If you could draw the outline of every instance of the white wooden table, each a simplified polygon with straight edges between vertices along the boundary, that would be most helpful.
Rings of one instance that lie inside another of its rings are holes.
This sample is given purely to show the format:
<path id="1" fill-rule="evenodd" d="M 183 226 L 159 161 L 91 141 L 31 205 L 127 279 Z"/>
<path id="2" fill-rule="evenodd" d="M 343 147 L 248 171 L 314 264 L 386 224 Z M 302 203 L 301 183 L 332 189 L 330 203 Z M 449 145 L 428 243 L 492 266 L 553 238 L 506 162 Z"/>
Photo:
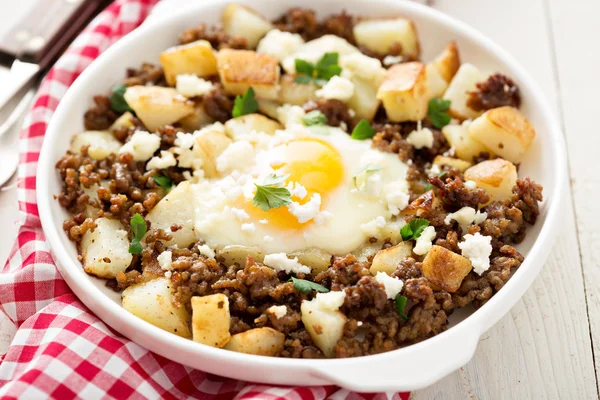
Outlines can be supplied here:
<path id="1" fill-rule="evenodd" d="M 600 79 L 598 73 L 600 54 L 597 43 L 600 32 L 597 16 L 600 12 L 600 0 L 418 0 L 467 22 L 491 37 L 520 60 L 542 87 L 560 118 L 569 149 L 571 174 L 571 188 L 559 237 L 543 270 L 533 285 L 507 316 L 483 336 L 473 359 L 464 367 L 430 387 L 413 393 L 412 399 L 598 399 L 598 384 L 596 373 L 600 360 L 594 359 L 594 351 L 600 355 L 600 229 L 600 213 L 595 196 L 600 196 L 599 154 L 600 138 L 594 123 L 599 114 Z M 14 189 L 0 193 L 0 224 L 3 234 L 0 243 L 0 262 L 7 257 L 15 233 L 14 222 L 17 218 L 16 195 Z M 0 317 L 0 353 L 7 347 L 13 328 Z"/>

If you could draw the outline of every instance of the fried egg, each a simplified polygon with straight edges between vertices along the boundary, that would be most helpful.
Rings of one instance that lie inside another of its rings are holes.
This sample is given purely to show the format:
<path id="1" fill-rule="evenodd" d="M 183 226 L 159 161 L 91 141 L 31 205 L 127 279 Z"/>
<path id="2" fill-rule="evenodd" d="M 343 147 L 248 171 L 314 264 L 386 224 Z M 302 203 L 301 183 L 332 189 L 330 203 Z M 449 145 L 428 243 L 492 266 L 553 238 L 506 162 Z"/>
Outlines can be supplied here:
<path id="1" fill-rule="evenodd" d="M 215 249 L 230 245 L 259 246 L 267 253 L 287 253 L 315 247 L 336 255 L 344 255 L 360 246 L 371 237 L 377 237 L 379 231 L 392 221 L 408 200 L 406 176 L 407 167 L 395 154 L 381 152 L 371 147 L 371 140 L 354 140 L 345 132 L 337 128 L 310 129 L 305 127 L 276 131 L 267 145 L 256 146 L 254 157 L 247 157 L 248 162 L 238 162 L 239 168 L 219 178 L 204 180 L 194 185 L 196 203 L 195 230 L 198 239 Z M 258 187 L 275 176 L 281 181 L 278 186 L 287 188 L 291 195 L 291 204 L 265 211 L 252 203 Z M 221 157 L 229 157 L 225 151 Z"/>

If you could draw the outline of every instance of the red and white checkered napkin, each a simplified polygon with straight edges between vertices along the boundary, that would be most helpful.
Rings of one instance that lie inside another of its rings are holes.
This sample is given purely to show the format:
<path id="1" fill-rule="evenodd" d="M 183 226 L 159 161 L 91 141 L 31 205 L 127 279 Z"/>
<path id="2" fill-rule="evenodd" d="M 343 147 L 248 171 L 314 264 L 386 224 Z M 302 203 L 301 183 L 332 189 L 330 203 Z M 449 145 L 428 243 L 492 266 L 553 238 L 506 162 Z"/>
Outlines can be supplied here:
<path id="1" fill-rule="evenodd" d="M 44 79 L 21 134 L 20 160 L 18 190 L 21 224 L 17 240 L 6 264 L 0 274 L 0 308 L 19 328 L 6 354 L 0 356 L 0 398 L 51 398 L 66 399 L 78 397 L 86 399 L 107 398 L 151 398 L 286 399 L 318 399 L 327 398 L 344 399 L 407 398 L 408 394 L 356 394 L 333 386 L 323 387 L 274 387 L 237 381 L 212 375 L 189 368 L 152 353 L 123 337 L 108 327 L 87 309 L 72 293 L 55 267 L 42 231 L 35 196 L 37 160 L 47 125 L 60 100 L 76 77 L 103 51 L 118 39 L 134 29 L 146 18 L 156 0 L 118 0 L 96 18 L 71 46 Z"/>

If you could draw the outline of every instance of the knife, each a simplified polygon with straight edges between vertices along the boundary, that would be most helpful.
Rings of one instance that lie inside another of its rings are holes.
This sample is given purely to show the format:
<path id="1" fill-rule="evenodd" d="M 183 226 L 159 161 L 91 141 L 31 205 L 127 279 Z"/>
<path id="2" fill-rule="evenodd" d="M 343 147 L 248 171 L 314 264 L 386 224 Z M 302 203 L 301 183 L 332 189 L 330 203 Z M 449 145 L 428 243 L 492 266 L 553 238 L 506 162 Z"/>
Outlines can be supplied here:
<path id="1" fill-rule="evenodd" d="M 109 4 L 111 0 L 35 0 L 34 4 L 15 25 L 0 37 L 0 65 L 9 66 L 10 70 L 4 74 L 4 79 L 0 81 L 0 110 L 4 108 L 9 101 L 24 89 L 34 83 L 37 77 L 48 69 L 92 18 L 102 9 Z"/>

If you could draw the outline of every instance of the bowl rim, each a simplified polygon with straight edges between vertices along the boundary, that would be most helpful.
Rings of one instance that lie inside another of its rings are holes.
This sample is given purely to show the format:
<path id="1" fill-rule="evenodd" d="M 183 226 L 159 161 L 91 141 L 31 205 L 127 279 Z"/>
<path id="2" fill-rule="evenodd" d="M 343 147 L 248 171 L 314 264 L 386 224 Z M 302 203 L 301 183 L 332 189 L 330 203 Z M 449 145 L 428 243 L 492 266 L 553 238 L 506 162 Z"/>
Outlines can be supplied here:
<path id="1" fill-rule="evenodd" d="M 547 256 L 556 232 L 567 181 L 566 147 L 560 125 L 543 93 L 531 76 L 511 55 L 490 39 L 465 23 L 434 9 L 417 3 L 388 0 L 376 0 L 381 8 L 392 7 L 396 10 L 405 10 L 420 17 L 433 20 L 468 37 L 481 47 L 485 47 L 506 63 L 513 74 L 519 77 L 521 89 L 531 98 L 532 108 L 537 109 L 552 129 L 543 133 L 550 139 L 554 164 L 555 184 L 551 193 L 544 195 L 550 202 L 546 217 L 525 261 L 501 290 L 484 305 L 458 324 L 439 334 L 421 342 L 385 353 L 354 358 L 352 365 L 364 364 L 395 359 L 417 353 L 444 341 L 455 333 L 469 333 L 470 340 L 474 342 L 468 358 L 450 362 L 435 375 L 409 386 L 412 389 L 425 386 L 455 370 L 471 359 L 480 336 L 508 312 L 534 280 Z M 123 310 L 122 306 L 114 302 L 106 296 L 88 279 L 76 279 L 79 274 L 84 274 L 79 262 L 71 258 L 58 237 L 64 232 L 52 220 L 51 205 L 53 198 L 50 186 L 56 160 L 51 159 L 51 144 L 60 133 L 59 128 L 68 117 L 67 100 L 82 89 L 87 79 L 107 60 L 121 48 L 136 42 L 149 31 L 158 32 L 161 27 L 168 26 L 189 12 L 199 13 L 204 9 L 224 6 L 229 0 L 210 0 L 205 2 L 192 4 L 182 7 L 163 19 L 156 19 L 141 26 L 114 44 L 85 69 L 65 93 L 48 125 L 37 167 L 36 195 L 41 223 L 55 261 L 63 277 L 85 305 L 96 314 L 108 313 L 114 320 L 119 319 L 123 325 L 144 331 L 158 343 L 173 345 L 191 354 L 196 353 L 215 359 L 227 358 L 236 363 L 248 362 L 265 367 L 290 368 L 314 366 L 329 368 L 347 364 L 347 359 L 290 359 L 242 354 L 200 345 L 192 340 L 182 338 L 160 329 Z M 152 350 L 169 358 L 169 353 Z"/>

